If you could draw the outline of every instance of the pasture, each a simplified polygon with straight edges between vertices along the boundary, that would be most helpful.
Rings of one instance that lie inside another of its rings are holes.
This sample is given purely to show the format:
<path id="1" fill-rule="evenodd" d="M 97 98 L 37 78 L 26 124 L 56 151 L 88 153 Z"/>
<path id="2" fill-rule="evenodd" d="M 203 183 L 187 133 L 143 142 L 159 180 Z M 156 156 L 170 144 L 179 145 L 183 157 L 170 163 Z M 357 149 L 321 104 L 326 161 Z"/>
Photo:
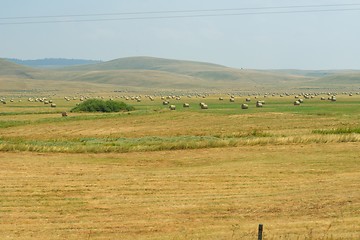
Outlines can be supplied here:
<path id="1" fill-rule="evenodd" d="M 122 97 L 123 93 L 103 93 L 103 97 L 123 101 L 135 107 L 136 111 L 115 113 L 72 113 L 68 111 L 80 101 L 79 96 L 67 102 L 62 95 L 51 97 L 58 107 L 52 108 L 44 103 L 27 101 L 28 96 L 7 96 L 7 104 L 0 104 L 0 160 L 1 164 L 0 185 L 0 239 L 256 239 L 257 224 L 264 223 L 264 239 L 360 239 L 360 173 L 359 169 L 360 145 L 360 95 L 337 94 L 335 102 L 319 99 L 328 95 L 321 94 L 305 100 L 300 106 L 294 106 L 295 96 L 251 95 L 250 102 L 246 102 L 247 95 L 235 96 L 235 102 L 230 102 L 227 94 L 204 96 L 199 95 L 181 96 L 181 100 L 167 99 L 177 108 L 172 112 L 159 96 L 154 96 L 154 102 L 142 94 L 140 102 Z M 264 100 L 265 104 L 260 109 L 255 106 L 257 100 Z M 210 108 L 200 109 L 199 102 L 205 102 Z M 247 103 L 250 109 L 241 109 L 241 103 Z M 60 117 L 63 110 L 68 112 L 68 117 Z M 190 107 L 182 108 L 185 101 Z"/>

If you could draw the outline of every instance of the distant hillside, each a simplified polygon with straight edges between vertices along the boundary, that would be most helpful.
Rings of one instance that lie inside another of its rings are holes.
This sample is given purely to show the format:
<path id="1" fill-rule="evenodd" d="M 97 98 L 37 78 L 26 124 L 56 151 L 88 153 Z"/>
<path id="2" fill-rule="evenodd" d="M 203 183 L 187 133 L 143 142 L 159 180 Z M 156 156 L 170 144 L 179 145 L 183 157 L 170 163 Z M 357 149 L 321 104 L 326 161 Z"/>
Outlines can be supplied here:
<path id="1" fill-rule="evenodd" d="M 104 86 L 116 88 L 122 87 L 126 88 L 161 89 L 198 89 L 235 90 L 249 91 L 253 90 L 260 91 L 285 91 L 291 89 L 313 89 L 315 90 L 333 88 L 331 89 L 358 89 L 360 84 L 360 71 L 346 70 L 271 70 L 237 69 L 210 63 L 176 60 L 148 57 L 132 57 L 112 60 L 112 61 L 73 66 L 55 69 L 41 69 L 28 67 L 0 59 L 0 79 L 9 83 L 10 79 L 13 86 L 25 86 L 31 80 L 33 86 L 42 86 L 35 81 L 44 83 L 48 82 L 46 88 L 57 88 L 64 84 L 68 86 L 72 84 L 78 86 Z M 23 84 L 16 84 L 17 80 Z"/>
<path id="2" fill-rule="evenodd" d="M 211 63 L 167 59 L 148 57 L 132 57 L 128 58 L 123 58 L 97 64 L 72 67 L 64 68 L 64 70 L 77 71 L 81 72 L 84 71 L 96 73 L 98 76 L 108 71 L 118 71 L 120 75 L 124 70 L 131 71 L 141 70 L 156 71 L 171 74 L 182 75 L 183 79 L 193 78 L 207 80 L 208 82 L 205 87 L 217 86 L 223 84 L 225 86 L 230 84 L 232 86 L 236 85 L 243 86 L 262 84 L 268 85 L 269 84 L 280 83 L 282 84 L 287 81 L 300 80 L 304 80 L 305 76 L 292 76 L 281 73 L 273 73 L 255 70 L 243 70 L 231 68 L 224 66 Z M 88 79 L 83 75 L 82 80 L 86 81 Z M 146 75 L 140 77 L 143 79 Z M 171 78 L 169 76 L 168 83 Z"/>
<path id="3" fill-rule="evenodd" d="M 360 73 L 360 70 L 308 70 L 288 69 L 278 69 L 276 70 L 264 70 L 262 71 L 277 73 L 289 74 L 293 75 L 309 77 L 316 77 L 320 78 L 337 74 L 346 74 L 350 72 L 355 72 Z"/>
<path id="4" fill-rule="evenodd" d="M 27 78 L 31 79 L 35 78 L 34 73 L 35 75 L 38 71 L 35 69 L 21 65 L 11 62 L 8 61 L 4 59 L 0 59 L 0 76 L 10 76 L 20 78 Z"/>
<path id="5" fill-rule="evenodd" d="M 355 89 L 360 89 L 360 72 L 358 71 L 350 71 L 348 72 L 341 72 L 330 75 L 320 78 L 313 82 L 311 82 L 311 85 L 319 86 L 320 87 L 324 87 L 337 88 L 345 86 L 351 87 Z"/>
<path id="6" fill-rule="evenodd" d="M 79 71 L 97 71 L 120 70 L 151 70 L 167 72 L 180 74 L 189 75 L 193 76 L 202 72 L 211 72 L 224 71 L 228 71 L 232 69 L 224 66 L 219 65 L 210 63 L 190 61 L 168 59 L 149 57 L 129 57 L 127 58 L 122 58 L 100 63 L 91 65 L 77 66 L 65 68 L 66 70 Z"/>
<path id="7" fill-rule="evenodd" d="M 9 58 L 5 60 L 7 60 L 14 63 L 31 67 L 38 68 L 61 68 L 71 66 L 84 65 L 100 63 L 102 61 L 94 60 L 75 59 L 55 58 L 50 58 L 31 60 L 25 60 L 10 58 Z"/>

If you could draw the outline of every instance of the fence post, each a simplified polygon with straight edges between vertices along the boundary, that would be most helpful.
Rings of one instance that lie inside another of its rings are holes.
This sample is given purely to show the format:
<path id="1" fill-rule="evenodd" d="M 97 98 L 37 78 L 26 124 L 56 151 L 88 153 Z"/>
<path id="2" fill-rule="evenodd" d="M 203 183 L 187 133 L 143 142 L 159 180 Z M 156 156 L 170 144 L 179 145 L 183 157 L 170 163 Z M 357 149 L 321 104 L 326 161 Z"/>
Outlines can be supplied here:
<path id="1" fill-rule="evenodd" d="M 262 240 L 263 232 L 263 224 L 259 224 L 258 231 L 258 240 Z"/>

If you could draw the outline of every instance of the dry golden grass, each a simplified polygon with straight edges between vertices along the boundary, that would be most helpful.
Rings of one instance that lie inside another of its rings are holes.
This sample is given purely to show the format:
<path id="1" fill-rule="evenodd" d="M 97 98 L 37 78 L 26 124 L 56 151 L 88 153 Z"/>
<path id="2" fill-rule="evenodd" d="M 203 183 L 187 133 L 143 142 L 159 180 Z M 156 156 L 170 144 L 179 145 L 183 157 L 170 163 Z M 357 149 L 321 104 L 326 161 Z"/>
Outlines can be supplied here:
<path id="1" fill-rule="evenodd" d="M 245 97 L 236 97 L 236 104 L 218 102 L 217 97 L 183 99 L 177 102 L 177 111 L 171 111 L 162 105 L 159 97 L 153 103 L 144 98 L 141 103 L 131 102 L 138 110 L 130 113 L 102 114 L 70 113 L 68 118 L 62 118 L 59 112 L 68 110 L 78 102 L 55 98 L 58 108 L 54 109 L 39 103 L 17 102 L 0 105 L 0 239 L 256 239 L 257 224 L 264 223 L 265 239 L 360 239 L 360 173 L 359 169 L 360 137 L 356 132 L 345 134 L 320 134 L 313 131 L 321 129 L 360 128 L 359 96 L 352 97 L 338 96 L 338 103 L 323 102 L 318 99 L 310 100 L 298 108 L 292 105 L 293 97 L 267 99 L 265 108 L 242 111 L 239 106 Z M 198 104 L 201 100 L 208 103 L 211 108 L 205 111 L 199 109 Z M 181 109 L 182 102 L 190 102 L 190 109 Z"/>
<path id="2" fill-rule="evenodd" d="M 168 239 L 255 239 L 257 224 L 264 223 L 266 239 L 279 239 L 281 235 L 286 239 L 359 239 L 360 194 L 358 190 L 360 173 L 357 167 L 360 147 L 357 143 L 336 144 L 276 146 L 260 146 L 179 151 L 166 151 L 142 153 L 112 154 L 47 154 L 25 153 L 2 153 L 0 159 L 2 166 L 0 177 L 1 195 L 1 239 Z"/>

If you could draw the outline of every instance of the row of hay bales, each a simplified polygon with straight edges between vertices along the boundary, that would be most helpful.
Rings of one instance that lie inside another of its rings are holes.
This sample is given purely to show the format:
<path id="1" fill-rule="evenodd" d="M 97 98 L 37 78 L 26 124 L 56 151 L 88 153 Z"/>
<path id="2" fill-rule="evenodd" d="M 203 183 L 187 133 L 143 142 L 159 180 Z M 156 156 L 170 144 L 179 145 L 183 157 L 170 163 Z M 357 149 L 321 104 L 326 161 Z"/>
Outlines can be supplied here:
<path id="1" fill-rule="evenodd" d="M 4 98 L 0 98 L 0 102 L 4 104 L 7 104 L 8 101 L 6 97 L 2 97 Z M 14 102 L 15 101 L 14 98 L 10 98 L 9 102 Z M 20 100 L 19 98 L 18 102 L 22 102 L 21 98 Z"/>
<path id="2" fill-rule="evenodd" d="M 182 98 L 207 98 L 218 94 L 198 94 L 194 93 L 190 94 L 166 95 L 155 93 L 152 95 L 132 95 L 114 96 L 110 96 L 109 99 L 112 100 L 115 98 L 121 98 L 125 100 L 130 100 L 138 102 L 142 102 L 145 99 L 149 99 L 147 100 L 154 101 L 160 98 L 160 100 L 170 102 L 170 100 L 174 100 L 179 101 L 184 99 Z M 254 98 L 254 99 L 280 96 L 281 97 L 290 96 L 294 96 L 299 98 L 301 97 L 307 99 L 313 98 L 321 94 L 325 94 L 336 95 L 336 93 L 326 93 L 300 93 L 299 94 L 293 93 L 270 93 L 260 94 L 256 93 L 246 94 L 239 94 L 237 95 L 228 93 L 230 102 L 236 102 L 235 98 L 238 97 L 247 96 L 246 101 L 250 101 L 250 97 Z M 224 97 L 219 97 L 219 100 L 224 100 Z M 102 95 L 101 97 L 94 97 L 104 99 Z M 358 94 L 360 93 L 355 93 Z M 348 94 L 351 95 L 353 94 Z"/>
<path id="3" fill-rule="evenodd" d="M 45 97 L 41 98 L 28 98 L 28 101 L 31 102 L 38 102 L 42 103 L 46 105 L 50 104 L 50 107 L 55 108 L 57 106 L 53 101 L 52 99 L 49 99 Z"/>
<path id="4" fill-rule="evenodd" d="M 300 93 L 302 94 L 297 94 L 293 97 L 297 100 L 292 103 L 296 106 L 297 106 L 304 102 L 303 98 L 306 99 L 312 99 L 319 95 L 320 94 L 312 94 Z M 328 94 L 329 96 L 327 99 L 333 102 L 337 101 L 336 100 L 336 94 Z M 261 106 L 265 104 L 265 101 L 261 101 L 259 99 L 256 103 L 256 107 L 263 107 Z M 235 98 L 234 96 L 230 96 L 229 101 L 231 102 L 235 102 Z M 252 99 L 248 97 L 245 100 L 246 102 L 250 102 L 251 100 Z M 219 97 L 219 100 L 222 101 L 225 99 L 223 97 Z M 319 98 L 322 100 L 326 100 L 326 98 L 324 97 Z M 290 94 L 287 94 L 285 95 L 290 96 Z M 281 98 L 284 95 L 280 95 Z M 244 106 L 244 110 L 246 107 L 247 106 Z M 256 99 L 257 97 L 255 96 L 254 98 Z M 266 96 L 265 94 L 264 98 Z M 353 96 L 351 95 L 350 95 L 348 96 Z"/>
<path id="5" fill-rule="evenodd" d="M 260 93 L 235 94 L 227 93 L 229 102 L 234 103 L 238 101 L 237 97 L 246 97 L 245 102 L 251 102 L 251 98 L 257 100 L 258 98 L 277 97 L 275 96 L 285 97 L 294 96 L 295 98 L 294 105 L 299 105 L 303 103 L 302 99 L 313 99 L 321 95 L 321 100 L 328 100 L 333 102 L 337 101 L 336 95 L 346 95 L 350 96 L 356 95 L 360 95 L 360 92 L 344 92 L 340 93 L 334 92 L 296 93 L 291 93 L 286 92 L 282 93 L 268 93 L 258 94 Z M 204 99 L 210 97 L 212 97 L 219 94 L 211 93 L 201 93 L 179 94 L 171 94 L 165 95 L 157 93 L 152 94 L 154 95 L 144 95 L 122 96 L 107 96 L 112 100 L 116 98 L 122 98 L 126 100 L 132 100 L 140 102 L 144 99 L 148 99 L 153 102 L 155 99 L 160 98 L 168 106 L 173 100 L 180 101 L 184 98 L 200 98 Z M 66 96 L 63 98 L 67 101 L 74 101 L 72 100 L 82 101 L 86 100 L 90 98 L 97 98 L 104 99 L 104 96 L 88 96 L 78 93 L 77 96 Z M 56 104 L 52 102 L 50 95 L 47 97 L 29 97 L 27 101 L 34 102 L 40 102 L 45 104 L 49 104 L 51 107 L 56 107 Z M 0 99 L 0 103 L 6 104 L 10 102 L 21 102 L 21 99 L 16 99 L 12 98 L 2 97 Z M 261 107 L 262 103 L 256 103 L 257 107 Z M 224 101 L 224 97 L 217 98 L 221 101 Z"/>
<path id="6" fill-rule="evenodd" d="M 170 102 L 165 101 L 164 100 L 163 105 L 169 105 L 169 109 L 172 110 L 176 110 L 176 105 L 171 104 L 170 106 L 169 103 Z M 209 108 L 208 104 L 204 103 L 205 102 L 200 102 L 199 105 L 201 109 L 207 109 Z M 263 106 L 265 103 L 265 101 L 259 101 L 261 100 L 257 101 L 255 106 L 258 107 L 263 107 Z M 241 106 L 241 109 L 248 109 L 249 107 L 249 105 L 245 103 L 244 102 Z M 188 103 L 184 103 L 183 106 L 183 108 L 189 108 L 190 106 L 190 104 Z"/>
<path id="7" fill-rule="evenodd" d="M 299 98 L 301 97 L 297 95 L 294 97 L 298 100 L 295 100 L 293 104 L 295 105 L 293 106 L 300 106 L 303 102 L 304 104 L 304 102 L 303 98 Z M 334 102 L 337 100 L 335 95 L 330 95 L 329 97 L 325 98 L 326 97 L 321 97 L 320 100 L 322 100 L 322 101 L 327 99 L 328 100 Z M 305 95 L 304 98 L 307 99 L 314 98 L 314 96 L 310 95 L 312 96 Z"/>

